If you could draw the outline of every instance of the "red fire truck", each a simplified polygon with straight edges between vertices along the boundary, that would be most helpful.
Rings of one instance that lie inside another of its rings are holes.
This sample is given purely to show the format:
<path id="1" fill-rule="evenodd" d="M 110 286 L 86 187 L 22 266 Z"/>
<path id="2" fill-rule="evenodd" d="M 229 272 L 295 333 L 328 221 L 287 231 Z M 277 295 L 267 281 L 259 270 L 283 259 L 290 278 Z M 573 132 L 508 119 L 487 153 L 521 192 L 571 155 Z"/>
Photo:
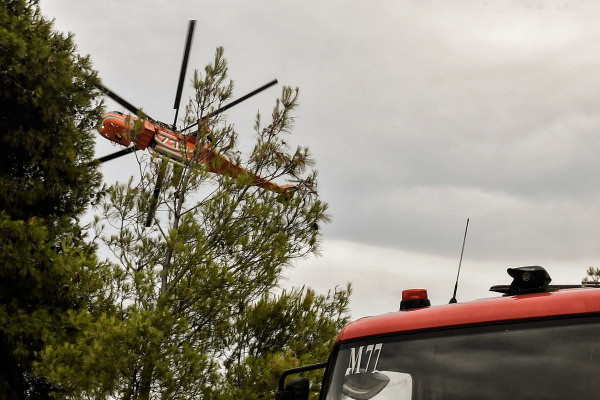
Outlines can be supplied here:
<path id="1" fill-rule="evenodd" d="M 552 286 L 547 272 L 542 267 L 522 267 L 507 270 L 513 278 L 511 285 L 495 286 L 490 289 L 502 293 L 501 297 L 431 307 L 425 289 L 404 290 L 400 311 L 379 316 L 363 318 L 349 324 L 340 333 L 328 362 L 289 370 L 281 376 L 278 400 L 306 400 L 308 396 L 308 382 L 306 378 L 294 379 L 284 386 L 287 375 L 325 367 L 320 400 L 397 400 L 512 399 L 576 400 L 600 399 L 600 355 L 600 290 L 592 287 L 565 285 Z"/>

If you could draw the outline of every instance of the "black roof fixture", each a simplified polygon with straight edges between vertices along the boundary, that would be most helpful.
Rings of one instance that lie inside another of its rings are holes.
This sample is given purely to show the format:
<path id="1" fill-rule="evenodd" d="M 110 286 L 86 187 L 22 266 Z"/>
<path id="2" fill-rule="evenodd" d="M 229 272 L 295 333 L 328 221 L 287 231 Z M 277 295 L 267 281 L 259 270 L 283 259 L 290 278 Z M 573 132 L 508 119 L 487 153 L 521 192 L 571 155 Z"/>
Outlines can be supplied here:
<path id="1" fill-rule="evenodd" d="M 541 292 L 545 292 L 552 279 L 544 268 L 540 266 L 524 266 L 526 267 L 512 268 L 508 268 L 507 271 L 509 275 L 514 279 L 510 286 L 502 285 L 497 285 L 490 288 L 491 291 L 508 294 L 519 294 Z"/>
<path id="2" fill-rule="evenodd" d="M 525 267 L 513 268 L 508 268 L 507 271 L 509 275 L 513 278 L 513 282 L 509 285 L 496 285 L 491 287 L 490 291 L 511 295 L 533 293 L 552 291 L 557 289 L 578 288 L 582 287 L 584 285 L 549 285 L 552 279 L 544 268 L 540 266 L 523 266 Z"/>

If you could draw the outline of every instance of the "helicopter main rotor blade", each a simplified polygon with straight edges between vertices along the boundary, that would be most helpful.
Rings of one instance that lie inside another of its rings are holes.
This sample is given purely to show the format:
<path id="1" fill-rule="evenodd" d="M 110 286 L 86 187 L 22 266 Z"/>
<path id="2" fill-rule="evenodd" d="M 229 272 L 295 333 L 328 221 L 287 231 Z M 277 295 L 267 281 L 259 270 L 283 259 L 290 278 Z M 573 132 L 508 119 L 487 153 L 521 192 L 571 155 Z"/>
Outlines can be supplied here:
<path id="1" fill-rule="evenodd" d="M 139 150 L 135 145 L 132 146 L 118 151 L 99 158 L 96 160 L 102 163 L 112 160 L 125 155 L 131 153 L 135 152 Z"/>
<path id="2" fill-rule="evenodd" d="M 187 37 L 186 41 L 186 45 L 182 62 L 181 70 L 174 104 L 175 114 L 173 125 L 175 128 L 176 124 L 178 115 L 182 92 L 184 82 L 191 48 L 196 20 L 190 20 L 189 24 Z"/>
<path id="3" fill-rule="evenodd" d="M 140 115 L 140 111 L 144 115 L 147 120 L 152 121 L 156 121 L 153 119 L 144 112 L 134 106 L 122 98 L 102 84 L 97 84 L 96 87 L 113 100 L 131 112 L 135 116 Z"/>
<path id="4" fill-rule="evenodd" d="M 145 226 L 148 228 L 151 227 L 154 220 L 154 216 L 157 210 L 159 197 L 161 190 L 162 185 L 165 177 L 168 160 L 165 158 L 163 158 L 160 165 L 155 187 L 153 191 L 153 196 L 150 202 L 150 207 Z"/>
<path id="5" fill-rule="evenodd" d="M 249 98 L 278 83 L 278 79 L 274 79 L 274 80 L 268 83 L 238 99 L 226 105 L 207 115 L 202 118 L 202 122 L 203 121 L 209 118 L 217 115 L 223 112 Z M 199 124 L 197 122 L 184 128 L 181 132 L 183 132 Z"/>
<path id="6" fill-rule="evenodd" d="M 97 84 L 96 87 L 109 97 L 128 110 L 137 116 L 139 109 L 135 107 L 102 84 Z"/>

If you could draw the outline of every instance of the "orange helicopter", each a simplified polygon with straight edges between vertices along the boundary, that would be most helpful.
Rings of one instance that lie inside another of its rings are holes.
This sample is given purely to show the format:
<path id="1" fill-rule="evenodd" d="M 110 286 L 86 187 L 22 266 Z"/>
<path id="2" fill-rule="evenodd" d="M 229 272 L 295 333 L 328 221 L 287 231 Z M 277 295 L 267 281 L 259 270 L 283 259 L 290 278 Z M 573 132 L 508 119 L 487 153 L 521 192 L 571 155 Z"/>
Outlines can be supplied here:
<path id="1" fill-rule="evenodd" d="M 139 120 L 140 110 L 103 85 L 97 85 L 102 92 L 132 113 L 130 116 L 116 110 L 103 115 L 99 130 L 100 136 L 126 147 L 124 149 L 97 159 L 101 163 L 117 158 L 136 151 L 148 149 L 153 152 L 166 156 L 169 161 L 179 163 L 183 162 L 186 157 L 191 161 L 196 143 L 196 135 L 182 133 L 199 124 L 193 124 L 180 130 L 176 129 L 176 124 L 192 41 L 195 24 L 196 20 L 190 20 L 175 103 L 175 118 L 173 124 L 169 125 L 146 116 L 140 131 L 133 137 L 129 134 L 133 129 L 135 122 Z M 200 154 L 195 155 L 198 162 L 207 164 L 210 172 L 234 177 L 242 173 L 256 176 L 251 185 L 263 188 L 276 193 L 284 193 L 288 196 L 295 185 L 281 185 L 262 177 L 256 175 L 233 162 L 223 155 L 212 148 L 210 142 L 200 147 Z M 205 116 L 203 120 L 217 115 L 272 86 L 278 83 L 276 79 L 250 93 L 224 106 Z M 155 200 L 160 193 L 161 177 L 160 173 L 154 192 Z M 147 227 L 150 226 L 153 212 L 148 217 Z"/>
<path id="2" fill-rule="evenodd" d="M 107 139 L 126 147 L 125 149 L 98 159 L 101 163 L 138 150 L 149 150 L 168 157 L 169 161 L 182 163 L 186 157 L 190 161 L 194 155 L 194 149 L 196 142 L 196 136 L 192 135 L 185 136 L 176 130 L 170 128 L 161 123 L 145 119 L 139 133 L 138 132 L 132 140 L 131 135 L 135 124 L 139 118 L 116 111 L 103 114 L 99 134 Z M 200 153 L 196 157 L 199 162 L 207 164 L 210 172 L 234 177 L 242 173 L 251 174 L 251 172 L 236 164 L 220 153 L 211 148 L 212 144 L 208 143 L 200 148 Z M 283 193 L 294 187 L 294 185 L 279 185 L 269 180 L 255 175 L 251 185 L 260 187 L 276 193 Z"/>

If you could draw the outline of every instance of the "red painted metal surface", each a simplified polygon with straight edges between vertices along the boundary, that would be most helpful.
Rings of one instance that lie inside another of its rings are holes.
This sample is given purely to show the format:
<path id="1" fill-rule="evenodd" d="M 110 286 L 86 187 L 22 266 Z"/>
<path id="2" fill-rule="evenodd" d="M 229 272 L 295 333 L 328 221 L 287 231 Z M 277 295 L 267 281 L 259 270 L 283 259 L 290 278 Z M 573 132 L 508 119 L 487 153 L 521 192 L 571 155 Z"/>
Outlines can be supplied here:
<path id="1" fill-rule="evenodd" d="M 114 142 L 127 147 L 131 144 L 131 132 L 138 118 L 134 116 L 127 116 L 118 112 L 111 112 L 103 114 L 101 125 L 99 131 L 100 135 Z M 136 145 L 140 150 L 144 150 L 147 147 L 154 136 L 157 129 L 153 124 L 148 121 L 144 121 L 144 125 L 135 139 Z M 126 121 L 128 117 L 130 119 Z"/>
<path id="2" fill-rule="evenodd" d="M 395 312 L 373 317 L 365 317 L 349 324 L 339 333 L 336 343 L 343 341 L 377 335 L 467 325 L 516 320 L 532 319 L 556 316 L 600 313 L 600 289 L 594 288 L 583 288 L 579 289 L 564 289 L 553 292 L 491 298 L 462 303 L 435 306 L 407 311 Z"/>
<path id="3" fill-rule="evenodd" d="M 407 289 L 409 290 L 404 290 L 402 293 L 402 300 L 417 299 L 428 299 L 427 291 L 424 289 Z"/>

